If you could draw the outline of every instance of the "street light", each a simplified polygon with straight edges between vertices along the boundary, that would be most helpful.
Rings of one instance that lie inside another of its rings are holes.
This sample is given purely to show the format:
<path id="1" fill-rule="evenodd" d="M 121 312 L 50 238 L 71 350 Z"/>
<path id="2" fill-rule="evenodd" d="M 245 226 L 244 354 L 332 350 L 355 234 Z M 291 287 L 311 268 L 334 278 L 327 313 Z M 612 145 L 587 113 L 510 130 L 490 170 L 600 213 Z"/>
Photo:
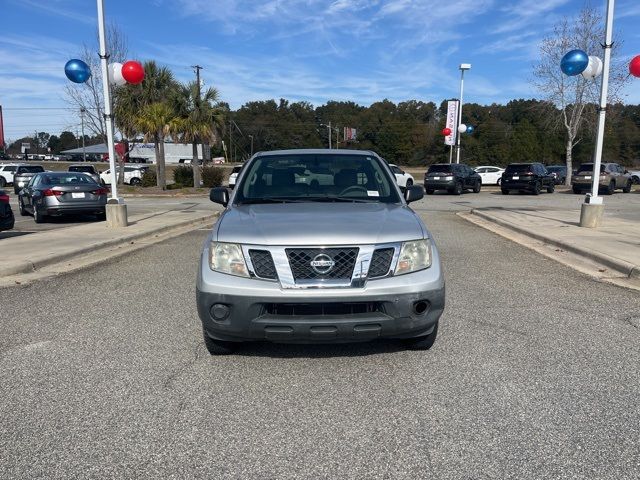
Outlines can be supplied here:
<path id="1" fill-rule="evenodd" d="M 614 8 L 615 0 L 608 0 L 607 7 L 605 34 L 603 69 L 603 74 L 601 86 L 600 104 L 597 135 L 594 159 L 594 164 L 592 190 L 591 194 L 586 196 L 585 200 L 581 207 L 580 226 L 593 228 L 598 227 L 601 223 L 604 211 L 604 206 L 602 197 L 598 196 L 599 179 L 604 137 L 604 130 L 607 104 L 608 88 L 612 45 Z"/>
<path id="2" fill-rule="evenodd" d="M 111 110 L 111 95 L 109 83 L 108 66 L 108 58 L 106 42 L 104 11 L 103 0 L 97 0 L 98 25 L 99 41 L 99 56 L 101 60 L 101 65 L 104 101 L 104 114 L 106 126 L 107 140 L 111 177 L 111 197 L 108 201 L 106 207 L 107 226 L 112 227 L 125 227 L 128 225 L 127 214 L 127 208 L 123 201 L 122 204 L 117 196 L 117 181 L 115 159 L 114 132 L 113 131 L 113 116 Z"/>
<path id="3" fill-rule="evenodd" d="M 464 83 L 464 75 L 465 71 L 471 69 L 471 64 L 467 63 L 462 63 L 459 67 L 461 72 L 460 89 L 459 110 L 458 114 L 457 131 L 456 159 L 456 163 L 460 163 L 460 148 L 461 134 L 459 126 L 462 122 L 463 93 Z"/>

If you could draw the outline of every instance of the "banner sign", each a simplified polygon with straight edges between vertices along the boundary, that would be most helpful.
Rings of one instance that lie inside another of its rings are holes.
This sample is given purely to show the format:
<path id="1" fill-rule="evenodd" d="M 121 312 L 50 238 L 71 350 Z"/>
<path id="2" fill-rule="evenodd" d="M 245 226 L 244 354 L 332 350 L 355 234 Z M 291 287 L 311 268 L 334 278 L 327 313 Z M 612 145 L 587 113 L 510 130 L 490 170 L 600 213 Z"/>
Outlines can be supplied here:
<path id="1" fill-rule="evenodd" d="M 2 110 L 2 106 L 0 106 L 0 150 L 4 150 L 5 140 L 4 136 L 3 119 Z"/>
<path id="2" fill-rule="evenodd" d="M 444 137 L 444 141 L 446 145 L 455 145 L 455 143 L 457 132 L 458 110 L 458 100 L 452 100 L 448 101 L 448 105 L 446 121 L 446 128 L 448 128 L 452 131 L 450 135 Z"/>
<path id="3" fill-rule="evenodd" d="M 354 141 L 356 140 L 357 130 L 354 128 L 348 127 L 344 127 L 344 131 L 343 135 L 344 141 Z"/>

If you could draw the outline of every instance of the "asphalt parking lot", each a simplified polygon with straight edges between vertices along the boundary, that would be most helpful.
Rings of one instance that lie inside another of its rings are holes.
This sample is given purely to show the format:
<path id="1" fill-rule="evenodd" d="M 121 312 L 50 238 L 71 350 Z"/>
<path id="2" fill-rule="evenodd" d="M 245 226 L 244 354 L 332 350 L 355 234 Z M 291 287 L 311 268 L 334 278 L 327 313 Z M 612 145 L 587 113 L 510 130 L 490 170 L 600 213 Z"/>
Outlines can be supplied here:
<path id="1" fill-rule="evenodd" d="M 640 297 L 634 291 L 598 282 L 458 218 L 453 211 L 470 208 L 465 203 L 582 201 L 573 195 L 503 196 L 487 193 L 428 197 L 415 206 L 431 229 L 440 248 L 447 279 L 447 304 L 438 340 L 430 352 L 407 351 L 394 341 L 334 346 L 248 344 L 232 357 L 210 357 L 203 346 L 194 300 L 194 275 L 205 231 L 191 232 L 97 267 L 30 285 L 0 289 L 3 334 L 0 338 L 0 478 L 487 478 L 636 478 L 640 477 L 640 351 Z M 605 199 L 625 216 L 631 209 L 622 204 L 640 197 L 632 194 Z"/>

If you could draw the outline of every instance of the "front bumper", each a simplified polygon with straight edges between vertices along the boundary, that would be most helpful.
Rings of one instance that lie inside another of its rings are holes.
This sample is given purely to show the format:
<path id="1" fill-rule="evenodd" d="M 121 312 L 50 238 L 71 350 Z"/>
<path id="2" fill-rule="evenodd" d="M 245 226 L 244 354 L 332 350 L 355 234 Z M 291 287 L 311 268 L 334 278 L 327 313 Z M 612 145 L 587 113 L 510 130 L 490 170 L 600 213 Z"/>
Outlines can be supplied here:
<path id="1" fill-rule="evenodd" d="M 213 339 L 225 341 L 268 341 L 290 343 L 338 343 L 364 341 L 380 338 L 410 338 L 426 335 L 432 332 L 445 307 L 445 284 L 437 250 L 433 247 L 433 265 L 428 269 L 410 274 L 369 281 L 363 288 L 283 289 L 278 282 L 236 277 L 211 271 L 208 264 L 207 249 L 203 253 L 197 281 L 196 296 L 198 312 L 205 332 Z M 333 314 L 294 314 L 286 308 L 292 304 L 308 306 L 315 311 L 321 305 L 341 306 L 354 303 L 365 303 L 376 304 L 379 308 L 367 313 Z M 218 303 L 229 308 L 229 315 L 222 320 L 215 320 L 211 308 Z M 419 313 L 415 310 L 415 302 L 426 302 L 426 311 Z M 283 307 L 284 313 L 273 313 L 273 304 Z"/>
<path id="2" fill-rule="evenodd" d="M 516 180 L 505 178 L 503 178 L 501 182 L 501 188 L 509 190 L 513 189 L 522 190 L 529 190 L 534 188 L 537 181 L 534 179 L 530 179 L 524 180 L 520 179 Z"/>

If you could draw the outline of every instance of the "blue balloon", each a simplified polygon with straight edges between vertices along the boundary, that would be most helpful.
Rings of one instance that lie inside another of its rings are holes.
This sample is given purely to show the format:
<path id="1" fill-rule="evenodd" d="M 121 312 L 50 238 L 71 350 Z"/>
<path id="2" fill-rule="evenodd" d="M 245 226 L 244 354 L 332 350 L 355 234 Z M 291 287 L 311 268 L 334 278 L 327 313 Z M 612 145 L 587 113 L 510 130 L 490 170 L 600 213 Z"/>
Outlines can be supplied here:
<path id="1" fill-rule="evenodd" d="M 89 79 L 91 75 L 91 71 L 88 65 L 84 61 L 77 59 L 70 59 L 65 65 L 65 74 L 69 80 L 75 83 L 84 83 Z"/>
<path id="2" fill-rule="evenodd" d="M 474 129 L 474 127 L 470 125 L 468 125 L 467 128 L 466 133 L 470 134 L 473 133 Z"/>
<path id="3" fill-rule="evenodd" d="M 580 74 L 585 71 L 589 63 L 589 58 L 586 52 L 577 49 L 569 52 L 562 58 L 560 67 L 563 73 L 569 76 L 575 76 Z"/>

